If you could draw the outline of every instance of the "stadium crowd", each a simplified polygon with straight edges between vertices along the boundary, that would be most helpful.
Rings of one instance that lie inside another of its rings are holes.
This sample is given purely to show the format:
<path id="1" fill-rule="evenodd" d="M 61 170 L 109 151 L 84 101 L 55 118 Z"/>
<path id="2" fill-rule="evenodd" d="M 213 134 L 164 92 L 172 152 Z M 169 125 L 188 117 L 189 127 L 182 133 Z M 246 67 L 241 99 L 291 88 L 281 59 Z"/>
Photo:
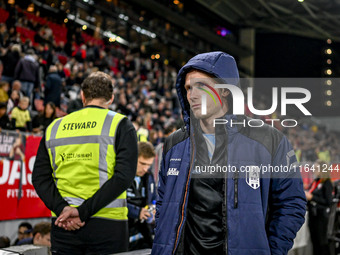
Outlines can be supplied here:
<path id="1" fill-rule="evenodd" d="M 57 41 L 48 24 L 42 25 L 33 19 L 29 19 L 27 15 L 17 7 L 13 7 L 6 22 L 1 24 L 0 35 L 2 71 L 0 95 L 0 103 L 7 103 L 7 113 L 10 117 L 13 111 L 20 113 L 20 121 L 13 115 L 9 124 L 5 113 L 2 128 L 18 129 L 22 131 L 41 133 L 55 116 L 59 117 L 72 112 L 82 107 L 80 96 L 80 86 L 83 80 L 93 71 L 103 71 L 111 75 L 115 90 L 115 101 L 110 108 L 126 115 L 133 121 L 137 121 L 140 126 L 145 126 L 148 130 L 155 129 L 157 135 L 152 136 L 157 140 L 162 130 L 179 119 L 180 112 L 176 94 L 173 86 L 176 76 L 175 68 L 165 65 L 159 61 L 144 57 L 139 53 L 131 54 L 130 50 L 121 46 L 117 43 L 104 44 L 103 40 L 97 40 L 81 32 L 79 27 L 74 30 L 68 28 L 67 41 Z M 28 111 L 36 118 L 31 119 L 29 115 L 25 114 L 26 119 L 22 121 L 24 108 L 19 106 L 20 111 L 13 110 L 21 103 L 23 95 L 26 102 L 29 98 Z M 24 38 L 19 31 L 37 31 L 33 38 Z M 50 107 L 44 111 L 44 107 L 47 103 Z M 16 124 L 12 119 L 16 119 Z"/>

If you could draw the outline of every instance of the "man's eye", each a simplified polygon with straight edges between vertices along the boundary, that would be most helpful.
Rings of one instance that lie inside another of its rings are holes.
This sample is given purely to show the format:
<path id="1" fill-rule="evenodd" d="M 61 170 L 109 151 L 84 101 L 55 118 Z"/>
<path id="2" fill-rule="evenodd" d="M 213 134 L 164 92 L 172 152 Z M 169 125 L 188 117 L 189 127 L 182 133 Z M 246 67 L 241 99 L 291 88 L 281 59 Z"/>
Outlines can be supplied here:
<path id="1" fill-rule="evenodd" d="M 198 82 L 200 83 L 197 84 L 199 88 L 200 86 L 201 88 L 205 86 L 205 84 L 203 83 Z"/>

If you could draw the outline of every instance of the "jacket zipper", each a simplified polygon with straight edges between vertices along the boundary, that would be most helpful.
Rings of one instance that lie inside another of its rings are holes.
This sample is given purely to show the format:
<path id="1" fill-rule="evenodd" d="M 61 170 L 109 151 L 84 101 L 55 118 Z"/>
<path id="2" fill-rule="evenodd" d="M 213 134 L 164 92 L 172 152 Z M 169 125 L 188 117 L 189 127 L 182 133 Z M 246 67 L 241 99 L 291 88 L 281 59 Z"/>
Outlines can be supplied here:
<path id="1" fill-rule="evenodd" d="M 189 140 L 191 140 L 191 144 L 193 149 L 192 156 L 191 164 L 189 168 L 189 171 L 186 184 L 186 190 L 184 195 L 182 207 L 181 212 L 181 220 L 177 230 L 176 238 L 172 254 L 175 254 L 177 243 L 179 238 L 179 234 L 181 227 L 183 223 L 184 217 L 184 213 L 186 197 L 188 192 L 188 185 L 190 178 L 191 174 L 191 170 L 193 165 L 195 150 L 195 146 L 194 148 L 192 139 Z M 193 138 L 195 134 L 196 133 L 193 133 Z"/>
<path id="2" fill-rule="evenodd" d="M 234 182 L 234 207 L 235 209 L 238 208 L 238 184 L 239 172 L 237 168 L 233 178 Z"/>

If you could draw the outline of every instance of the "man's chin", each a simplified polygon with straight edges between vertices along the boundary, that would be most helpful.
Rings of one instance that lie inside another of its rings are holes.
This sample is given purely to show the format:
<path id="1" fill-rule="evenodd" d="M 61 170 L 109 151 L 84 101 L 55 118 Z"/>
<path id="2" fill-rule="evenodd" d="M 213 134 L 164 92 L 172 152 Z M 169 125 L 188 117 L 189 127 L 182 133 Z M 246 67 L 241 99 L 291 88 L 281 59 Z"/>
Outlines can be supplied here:
<path id="1" fill-rule="evenodd" d="M 206 117 L 206 115 L 202 115 L 200 111 L 193 111 L 193 114 L 196 119 L 205 119 Z"/>

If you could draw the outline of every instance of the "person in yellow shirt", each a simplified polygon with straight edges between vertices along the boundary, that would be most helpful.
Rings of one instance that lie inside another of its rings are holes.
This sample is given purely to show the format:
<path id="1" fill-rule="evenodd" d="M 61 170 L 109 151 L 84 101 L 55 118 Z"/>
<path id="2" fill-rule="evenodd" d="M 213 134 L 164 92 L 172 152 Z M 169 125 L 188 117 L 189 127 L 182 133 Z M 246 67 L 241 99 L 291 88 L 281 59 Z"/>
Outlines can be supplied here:
<path id="1" fill-rule="evenodd" d="M 32 126 L 30 113 L 28 109 L 27 109 L 29 105 L 29 99 L 28 97 L 24 97 L 20 99 L 19 104 L 18 106 L 13 108 L 11 116 L 11 123 L 13 128 L 20 131 L 25 132 L 30 131 L 28 132 L 32 132 Z"/>
<path id="2" fill-rule="evenodd" d="M 0 103 L 3 102 L 7 102 L 9 98 L 8 95 L 9 87 L 9 83 L 7 82 L 1 82 L 0 87 Z"/>

